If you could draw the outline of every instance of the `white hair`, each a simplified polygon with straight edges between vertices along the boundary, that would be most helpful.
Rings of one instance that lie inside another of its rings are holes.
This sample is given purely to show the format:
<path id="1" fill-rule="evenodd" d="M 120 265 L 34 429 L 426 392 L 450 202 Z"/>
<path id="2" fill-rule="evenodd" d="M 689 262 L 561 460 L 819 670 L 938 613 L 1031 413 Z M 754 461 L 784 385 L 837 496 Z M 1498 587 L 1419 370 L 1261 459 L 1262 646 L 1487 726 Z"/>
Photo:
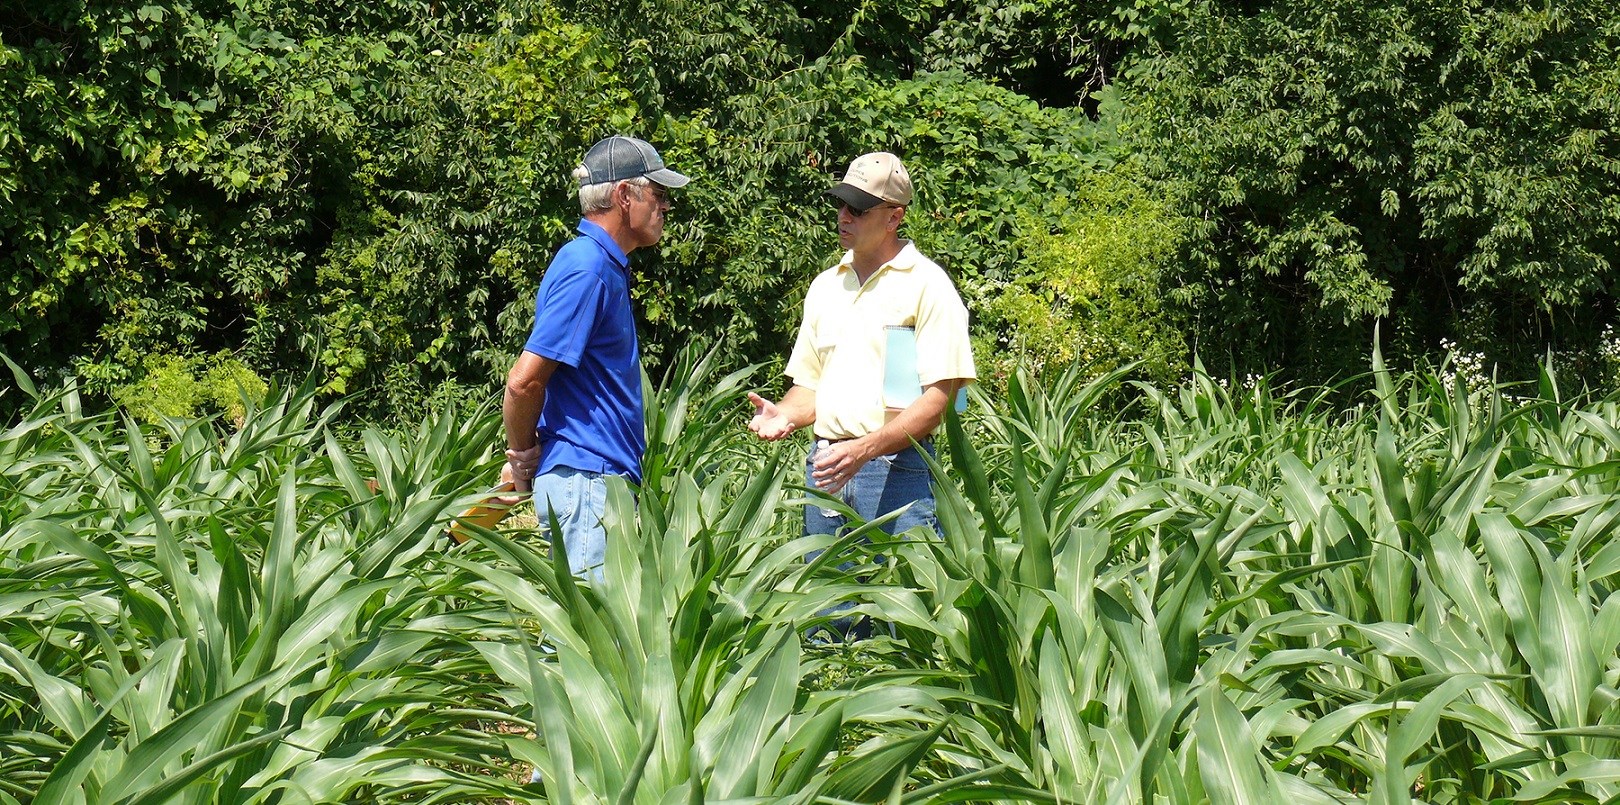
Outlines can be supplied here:
<path id="1" fill-rule="evenodd" d="M 652 182 L 644 176 L 640 176 L 615 182 L 603 182 L 580 185 L 578 195 L 582 214 L 585 215 L 610 209 L 612 205 L 612 191 L 619 183 L 627 183 L 638 189 L 638 197 L 641 189 L 651 186 Z M 572 175 L 575 180 L 582 183 L 589 179 L 589 171 L 583 164 L 575 168 Z"/>

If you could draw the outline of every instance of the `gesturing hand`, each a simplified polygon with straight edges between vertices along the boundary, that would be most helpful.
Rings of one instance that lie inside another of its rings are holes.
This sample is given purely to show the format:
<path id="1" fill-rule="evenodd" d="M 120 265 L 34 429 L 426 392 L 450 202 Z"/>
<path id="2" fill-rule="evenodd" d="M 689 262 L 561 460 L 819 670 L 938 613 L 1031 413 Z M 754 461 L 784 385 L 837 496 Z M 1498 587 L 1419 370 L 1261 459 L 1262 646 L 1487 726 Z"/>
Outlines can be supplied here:
<path id="1" fill-rule="evenodd" d="M 746 396 L 755 407 L 755 413 L 748 425 L 750 431 L 767 441 L 778 440 L 792 433 L 796 426 L 784 415 L 779 410 L 776 404 L 750 391 Z"/>

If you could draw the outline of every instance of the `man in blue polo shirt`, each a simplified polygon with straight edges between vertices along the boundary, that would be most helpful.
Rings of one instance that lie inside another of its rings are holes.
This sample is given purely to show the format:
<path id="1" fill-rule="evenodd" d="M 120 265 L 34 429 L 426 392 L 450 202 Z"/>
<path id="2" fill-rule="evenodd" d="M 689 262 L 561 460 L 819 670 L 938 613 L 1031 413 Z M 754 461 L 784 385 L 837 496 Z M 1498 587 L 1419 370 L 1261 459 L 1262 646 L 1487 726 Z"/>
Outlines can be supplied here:
<path id="1" fill-rule="evenodd" d="M 537 296 L 533 331 L 508 376 L 503 407 L 509 471 L 519 493 L 531 491 L 542 524 L 555 512 L 571 572 L 599 578 L 606 551 L 604 517 L 607 475 L 619 475 L 639 484 L 645 441 L 639 349 L 629 291 L 628 257 L 635 249 L 655 244 L 662 235 L 671 189 L 687 185 L 689 178 L 666 168 L 656 150 L 643 140 L 615 135 L 595 143 L 575 172 L 583 217 L 576 238 L 560 248 L 544 275 Z"/>

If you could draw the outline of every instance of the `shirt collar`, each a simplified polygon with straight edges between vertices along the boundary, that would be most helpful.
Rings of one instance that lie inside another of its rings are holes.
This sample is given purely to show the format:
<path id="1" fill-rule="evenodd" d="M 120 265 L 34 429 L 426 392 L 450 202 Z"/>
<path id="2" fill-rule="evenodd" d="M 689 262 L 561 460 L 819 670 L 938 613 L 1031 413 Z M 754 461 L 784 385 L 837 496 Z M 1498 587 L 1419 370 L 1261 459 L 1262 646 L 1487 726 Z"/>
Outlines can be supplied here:
<path id="1" fill-rule="evenodd" d="M 911 240 L 903 240 L 901 249 L 896 255 L 874 272 L 874 276 L 886 269 L 908 271 L 916 266 L 921 256 Z M 853 270 L 853 262 L 854 256 L 853 249 L 845 252 L 837 268 L 840 272 Z"/>
<path id="2" fill-rule="evenodd" d="M 628 270 L 628 257 L 603 227 L 586 219 L 581 219 L 578 226 L 579 233 L 597 243 L 614 263 L 623 270 Z"/>

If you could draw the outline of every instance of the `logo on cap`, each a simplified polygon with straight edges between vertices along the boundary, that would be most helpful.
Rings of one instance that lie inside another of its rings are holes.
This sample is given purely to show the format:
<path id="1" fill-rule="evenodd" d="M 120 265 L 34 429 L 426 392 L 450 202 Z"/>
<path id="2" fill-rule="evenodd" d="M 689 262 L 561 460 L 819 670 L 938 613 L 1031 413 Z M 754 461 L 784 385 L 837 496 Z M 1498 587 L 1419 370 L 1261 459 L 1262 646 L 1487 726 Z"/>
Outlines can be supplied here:
<path id="1" fill-rule="evenodd" d="M 900 206 L 909 205 L 913 198 L 913 188 L 910 176 L 898 156 L 888 152 L 873 152 L 858 157 L 850 165 L 842 181 L 827 192 L 854 209 L 864 211 L 885 202 Z"/>

